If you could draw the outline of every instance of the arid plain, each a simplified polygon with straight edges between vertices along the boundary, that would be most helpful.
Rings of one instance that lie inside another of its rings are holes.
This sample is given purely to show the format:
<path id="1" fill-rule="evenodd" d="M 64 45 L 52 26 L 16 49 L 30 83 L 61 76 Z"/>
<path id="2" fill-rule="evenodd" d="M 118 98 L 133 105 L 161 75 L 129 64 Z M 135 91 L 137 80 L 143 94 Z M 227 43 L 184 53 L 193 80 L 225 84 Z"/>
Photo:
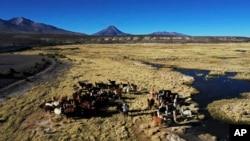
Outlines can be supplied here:
<path id="1" fill-rule="evenodd" d="M 67 119 L 63 116 L 58 117 L 53 113 L 45 113 L 39 106 L 43 99 L 49 99 L 53 96 L 72 96 L 72 85 L 77 84 L 78 81 L 87 80 L 92 83 L 97 82 L 103 82 L 107 83 L 109 79 L 114 80 L 118 83 L 122 82 L 124 83 L 129 82 L 139 85 L 144 89 L 150 90 L 154 85 L 156 90 L 167 89 L 179 94 L 182 97 L 188 97 L 199 92 L 189 84 L 196 80 L 191 77 L 187 76 L 175 71 L 174 68 L 210 70 L 210 75 L 222 75 L 227 72 L 235 72 L 238 74 L 233 78 L 250 80 L 250 44 L 246 43 L 226 43 L 224 44 L 95 44 L 40 47 L 34 48 L 30 50 L 14 53 L 14 54 L 37 55 L 44 55 L 48 54 L 53 55 L 58 60 L 60 65 L 69 65 L 68 69 L 61 69 L 58 76 L 36 85 L 24 93 L 12 97 L 1 103 L 0 110 L 0 140 L 105 140 L 109 141 L 116 140 L 154 140 L 166 139 L 165 136 L 169 134 L 174 135 L 180 135 L 184 133 L 186 127 L 174 128 L 166 128 L 155 125 L 150 114 L 153 110 L 148 110 L 147 105 L 147 100 L 150 96 L 150 93 L 134 94 L 124 94 L 125 100 L 130 106 L 129 116 L 125 117 L 118 113 L 113 113 L 105 116 L 77 119 Z M 209 105 L 209 110 L 219 119 L 227 118 L 234 122 L 239 122 L 250 123 L 250 118 L 245 118 L 241 115 L 250 113 L 250 108 L 249 99 L 247 99 L 227 100 L 216 102 Z M 214 136 L 205 134 L 197 137 L 196 140 L 204 140 L 204 136 L 215 140 Z M 157 64 L 163 66 L 158 69 L 146 64 Z M 106 110 L 114 111 L 116 107 L 110 107 Z M 224 117 L 218 116 L 221 112 L 225 112 Z M 226 107 L 234 107 L 237 106 L 233 111 Z M 46 73 L 42 75 L 55 75 L 52 73 Z M 239 112 L 240 108 L 245 111 Z"/>

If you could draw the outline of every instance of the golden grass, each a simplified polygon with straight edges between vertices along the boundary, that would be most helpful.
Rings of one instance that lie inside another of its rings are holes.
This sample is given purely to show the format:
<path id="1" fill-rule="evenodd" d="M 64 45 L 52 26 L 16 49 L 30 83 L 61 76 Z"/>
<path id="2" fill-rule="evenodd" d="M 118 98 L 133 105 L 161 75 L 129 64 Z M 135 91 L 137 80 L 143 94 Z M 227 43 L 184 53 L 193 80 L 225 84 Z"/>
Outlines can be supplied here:
<path id="1" fill-rule="evenodd" d="M 0 109 L 0 140 L 105 140 L 109 141 L 116 140 L 139 140 L 136 133 L 133 128 L 143 121 L 152 121 L 146 106 L 146 99 L 150 97 L 150 94 L 134 95 L 125 95 L 130 98 L 126 100 L 129 103 L 130 109 L 137 112 L 130 113 L 131 117 L 125 118 L 119 114 L 114 114 L 108 117 L 96 117 L 89 119 L 67 120 L 63 117 L 59 118 L 52 114 L 47 114 L 42 111 L 38 107 L 43 98 L 48 99 L 52 96 L 71 96 L 72 93 L 71 86 L 81 80 L 87 80 L 90 82 L 108 82 L 107 79 L 117 80 L 117 83 L 127 81 L 143 86 L 141 87 L 149 89 L 154 86 L 158 89 L 168 89 L 185 97 L 197 93 L 197 90 L 186 84 L 192 83 L 193 79 L 176 72 L 171 68 L 175 67 L 206 70 L 222 72 L 229 72 L 250 73 L 250 51 L 249 44 L 244 44 L 101 44 L 71 45 L 40 48 L 29 51 L 21 52 L 21 54 L 60 54 L 59 60 L 72 63 L 74 65 L 68 70 L 64 70 L 61 76 L 45 83 L 36 86 L 24 95 L 15 96 L 1 104 Z M 163 65 L 165 67 L 158 70 L 148 65 L 143 64 L 142 62 L 149 62 Z M 240 52 L 236 50 L 245 50 L 245 52 Z M 49 132 L 49 135 L 43 132 Z"/>
<path id="2" fill-rule="evenodd" d="M 250 124 L 250 110 L 249 97 L 249 93 L 243 93 L 241 99 L 226 99 L 215 101 L 213 102 L 208 105 L 208 109 L 212 117 L 216 119 L 221 120 L 228 123 L 243 124 Z"/>
<path id="3" fill-rule="evenodd" d="M 247 93 L 242 93 L 240 94 L 242 98 L 246 99 L 250 99 L 250 92 L 245 92 Z"/>

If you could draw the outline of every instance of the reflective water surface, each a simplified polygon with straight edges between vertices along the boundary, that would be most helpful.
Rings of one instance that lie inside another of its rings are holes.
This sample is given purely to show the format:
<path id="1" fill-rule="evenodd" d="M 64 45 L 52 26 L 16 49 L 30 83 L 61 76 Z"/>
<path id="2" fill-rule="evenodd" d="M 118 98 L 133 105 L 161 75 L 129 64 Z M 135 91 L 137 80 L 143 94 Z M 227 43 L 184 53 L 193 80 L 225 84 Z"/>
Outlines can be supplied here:
<path id="1" fill-rule="evenodd" d="M 200 134 L 206 132 L 216 136 L 219 141 L 225 141 L 229 140 L 228 136 L 229 132 L 229 124 L 223 123 L 217 120 L 212 119 L 207 110 L 206 111 L 207 104 L 211 103 L 212 101 L 222 99 L 239 97 L 240 95 L 239 94 L 243 92 L 250 92 L 250 82 L 241 80 L 231 79 L 230 77 L 234 76 L 236 74 L 232 73 L 229 73 L 223 76 L 220 76 L 207 79 L 208 71 L 194 70 L 188 70 L 178 69 L 175 71 L 181 72 L 181 73 L 186 75 L 193 76 L 195 79 L 193 86 L 195 88 L 200 92 L 199 94 L 194 96 L 193 99 L 195 101 L 199 104 L 201 110 L 200 113 L 205 114 L 206 118 L 203 120 L 201 125 L 193 125 L 194 127 L 187 131 L 187 134 Z"/>

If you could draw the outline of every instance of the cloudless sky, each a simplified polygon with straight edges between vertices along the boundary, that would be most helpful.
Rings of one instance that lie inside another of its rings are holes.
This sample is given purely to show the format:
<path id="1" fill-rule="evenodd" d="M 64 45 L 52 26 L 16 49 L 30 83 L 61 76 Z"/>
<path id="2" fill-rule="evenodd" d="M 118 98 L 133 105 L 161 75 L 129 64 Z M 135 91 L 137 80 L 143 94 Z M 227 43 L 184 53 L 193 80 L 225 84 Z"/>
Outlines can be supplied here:
<path id="1" fill-rule="evenodd" d="M 195 36 L 246 36 L 250 37 L 250 0 L 0 0 L 0 19 L 8 20 L 14 17 L 24 17 L 34 21 L 51 25 L 68 30 L 73 31 L 80 32 L 88 34 L 92 34 L 110 25 L 114 25 L 123 32 L 134 34 L 146 34 L 159 31 L 177 32 Z"/>

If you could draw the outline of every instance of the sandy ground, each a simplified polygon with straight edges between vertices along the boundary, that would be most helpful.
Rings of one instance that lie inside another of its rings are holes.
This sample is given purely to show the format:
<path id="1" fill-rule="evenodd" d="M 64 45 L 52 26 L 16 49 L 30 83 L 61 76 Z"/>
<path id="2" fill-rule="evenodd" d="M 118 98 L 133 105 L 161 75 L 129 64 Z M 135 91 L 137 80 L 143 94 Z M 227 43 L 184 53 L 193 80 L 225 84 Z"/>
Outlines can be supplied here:
<path id="1" fill-rule="evenodd" d="M 57 54 L 56 58 L 66 64 L 71 63 L 73 67 L 66 69 L 62 69 L 49 81 L 45 81 L 36 85 L 24 93 L 20 92 L 19 95 L 12 97 L 1 104 L 0 110 L 1 140 L 105 140 L 109 141 L 126 140 L 171 140 L 176 139 L 185 140 L 178 137 L 185 133 L 185 128 L 191 128 L 183 126 L 178 128 L 172 127 L 167 128 L 155 125 L 150 114 L 152 111 L 147 109 L 147 103 L 146 99 L 150 97 L 149 93 L 135 94 L 125 94 L 124 97 L 130 108 L 129 116 L 127 117 L 115 112 L 115 107 L 109 106 L 106 114 L 91 118 L 71 119 L 67 119 L 63 116 L 57 116 L 52 113 L 46 113 L 38 107 L 43 99 L 49 99 L 53 96 L 72 96 L 72 85 L 81 80 L 87 80 L 92 83 L 97 82 L 108 82 L 107 79 L 116 80 L 117 83 L 124 82 L 130 82 L 141 86 L 145 89 L 150 90 L 154 85 L 157 90 L 166 89 L 178 94 L 182 97 L 187 97 L 198 93 L 196 89 L 192 88 L 189 84 L 195 80 L 191 77 L 185 76 L 177 72 L 173 71 L 172 67 L 188 68 L 210 70 L 218 72 L 224 72 L 231 71 L 248 74 L 250 72 L 248 64 L 240 64 L 236 66 L 237 62 L 245 61 L 248 62 L 249 51 L 248 44 L 218 44 L 214 45 L 202 44 L 173 45 L 163 44 L 151 44 L 111 45 L 78 45 L 38 48 L 31 51 L 20 52 L 23 54 Z M 142 63 L 143 61 L 161 64 L 164 64 L 164 68 L 158 69 Z M 195 138 L 197 140 L 204 140 L 205 138 L 211 140 L 216 140 L 216 137 L 206 134 L 202 134 Z M 243 55 L 237 52 L 238 49 L 246 50 Z M 229 58 L 225 61 L 219 57 L 224 55 Z"/>

